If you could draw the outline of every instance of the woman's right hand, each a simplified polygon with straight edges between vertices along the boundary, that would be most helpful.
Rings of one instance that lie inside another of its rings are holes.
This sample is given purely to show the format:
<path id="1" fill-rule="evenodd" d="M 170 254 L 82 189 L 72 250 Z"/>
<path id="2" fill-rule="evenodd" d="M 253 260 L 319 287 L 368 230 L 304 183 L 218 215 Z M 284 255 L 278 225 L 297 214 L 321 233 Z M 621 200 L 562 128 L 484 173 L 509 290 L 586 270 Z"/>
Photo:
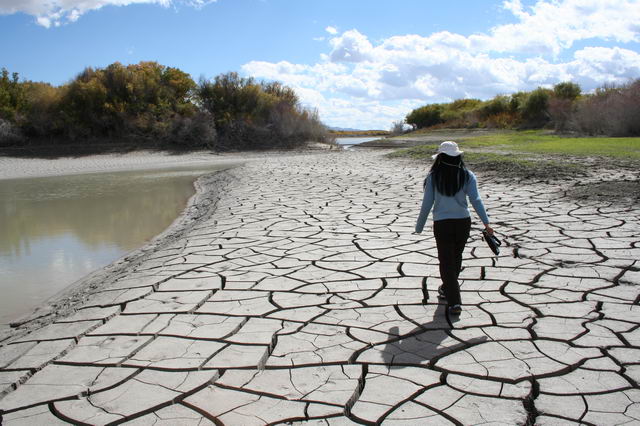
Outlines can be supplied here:
<path id="1" fill-rule="evenodd" d="M 485 228 L 489 235 L 493 235 L 494 234 L 494 230 L 493 229 L 489 224 L 485 224 Z"/>

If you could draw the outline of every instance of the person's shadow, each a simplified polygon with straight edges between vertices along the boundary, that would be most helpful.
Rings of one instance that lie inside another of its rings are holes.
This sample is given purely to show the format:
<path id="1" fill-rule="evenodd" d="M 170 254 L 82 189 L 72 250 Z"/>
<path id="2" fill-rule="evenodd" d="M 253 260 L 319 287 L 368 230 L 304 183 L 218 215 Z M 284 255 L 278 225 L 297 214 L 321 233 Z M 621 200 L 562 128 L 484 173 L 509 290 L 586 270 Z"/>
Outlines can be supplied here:
<path id="1" fill-rule="evenodd" d="M 465 341 L 456 338 L 451 335 L 452 323 L 456 322 L 458 318 L 447 313 L 445 304 L 441 303 L 437 305 L 424 305 L 435 308 L 431 321 L 421 325 L 406 333 L 400 334 L 397 326 L 391 327 L 388 333 L 391 338 L 387 341 L 381 352 L 384 363 L 392 369 L 410 366 L 427 365 L 432 365 L 440 358 L 461 349 L 482 343 L 488 339 L 485 335 Z"/>

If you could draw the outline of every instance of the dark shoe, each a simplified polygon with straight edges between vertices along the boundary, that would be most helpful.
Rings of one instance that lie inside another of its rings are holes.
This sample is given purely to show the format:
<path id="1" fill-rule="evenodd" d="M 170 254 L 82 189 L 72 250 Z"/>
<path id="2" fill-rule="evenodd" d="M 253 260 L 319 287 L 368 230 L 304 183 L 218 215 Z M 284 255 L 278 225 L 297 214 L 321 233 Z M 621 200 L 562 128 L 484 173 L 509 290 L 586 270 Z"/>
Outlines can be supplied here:
<path id="1" fill-rule="evenodd" d="M 438 289 L 438 298 L 442 299 L 446 299 L 446 297 L 444 291 L 443 286 L 440 286 Z"/>
<path id="2" fill-rule="evenodd" d="M 462 311 L 461 305 L 457 304 L 455 305 L 449 306 L 448 310 L 451 315 L 460 315 Z"/>

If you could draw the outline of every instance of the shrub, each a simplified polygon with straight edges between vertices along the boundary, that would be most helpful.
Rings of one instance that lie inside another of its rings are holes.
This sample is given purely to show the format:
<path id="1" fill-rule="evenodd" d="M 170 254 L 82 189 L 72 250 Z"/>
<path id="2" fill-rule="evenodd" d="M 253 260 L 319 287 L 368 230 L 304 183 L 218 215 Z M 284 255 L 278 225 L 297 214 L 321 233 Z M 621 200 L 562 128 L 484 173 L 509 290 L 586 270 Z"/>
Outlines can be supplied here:
<path id="1" fill-rule="evenodd" d="M 0 76 L 0 118 L 12 121 L 16 120 L 16 116 L 24 105 L 24 94 L 22 85 L 19 82 L 19 74 L 14 72 L 10 77 L 7 69 L 3 67 Z"/>
<path id="2" fill-rule="evenodd" d="M 585 97 L 579 101 L 572 120 L 574 128 L 579 131 L 592 135 L 627 136 L 640 136 L 640 78 L 630 83 L 622 86 L 606 85 L 596 90 L 594 94 Z"/>
<path id="3" fill-rule="evenodd" d="M 403 120 L 399 120 L 394 122 L 393 122 L 389 131 L 390 135 L 400 135 L 404 133 L 405 133 L 405 124 Z"/>
<path id="4" fill-rule="evenodd" d="M 550 92 L 548 89 L 538 88 L 527 95 L 520 107 L 521 118 L 522 117 L 528 127 L 542 127 L 549 119 L 548 108 L 548 104 L 550 96 Z"/>
<path id="5" fill-rule="evenodd" d="M 155 62 L 142 62 L 138 64 L 124 66 L 117 62 L 102 69 L 87 68 L 68 84 L 60 88 L 59 103 L 61 127 L 66 137 L 73 139 L 102 138 L 121 138 L 143 140 L 153 143 L 170 138 L 171 120 L 176 114 L 188 117 L 196 113 L 197 107 L 190 101 L 195 84 L 187 74 L 175 68 L 166 67 Z"/>
<path id="6" fill-rule="evenodd" d="M 555 85 L 553 89 L 553 97 L 560 99 L 564 99 L 572 101 L 578 98 L 581 93 L 581 89 L 579 85 L 575 83 L 569 82 L 563 82 Z"/>
<path id="7" fill-rule="evenodd" d="M 548 103 L 548 113 L 556 131 L 561 132 L 568 130 L 574 107 L 574 102 L 570 99 L 565 98 L 551 97 Z"/>
<path id="8" fill-rule="evenodd" d="M 507 113 L 509 110 L 509 98 L 506 96 L 499 95 L 488 101 L 481 104 L 478 109 L 479 114 L 481 119 L 485 120 L 491 116 L 501 114 Z"/>
<path id="9" fill-rule="evenodd" d="M 62 127 L 62 116 L 60 112 L 60 103 L 63 90 L 46 83 L 24 82 L 24 89 L 26 104 L 23 114 L 19 122 L 19 124 L 25 136 L 32 138 L 40 138 L 63 135 L 64 131 Z"/>
<path id="10" fill-rule="evenodd" d="M 524 103 L 529 93 L 520 91 L 513 94 L 509 97 L 509 102 L 508 106 L 509 108 L 509 112 L 516 114 L 519 114 L 522 106 Z"/>
<path id="11" fill-rule="evenodd" d="M 506 111 L 489 116 L 485 121 L 485 126 L 488 128 L 502 129 L 506 129 L 513 128 L 518 121 L 518 115 L 513 113 Z"/>
<path id="12" fill-rule="evenodd" d="M 227 73 L 216 77 L 213 81 L 204 79 L 199 82 L 196 92 L 198 104 L 213 116 L 219 135 L 216 145 L 217 149 L 226 150 L 278 148 L 292 148 L 310 140 L 329 141 L 329 135 L 325 126 L 320 122 L 317 112 L 304 109 L 299 104 L 298 97 L 292 89 L 277 82 L 257 82 L 253 79 L 240 77 L 237 73 Z"/>
<path id="13" fill-rule="evenodd" d="M 443 107 L 441 104 L 431 104 L 413 110 L 407 115 L 405 120 L 407 124 L 411 125 L 415 128 L 422 128 L 432 126 L 444 122 L 442 117 Z"/>
<path id="14" fill-rule="evenodd" d="M 475 109 L 483 103 L 480 99 L 467 98 L 462 99 L 458 99 L 447 105 L 447 109 L 454 111 L 467 112 L 471 111 Z"/>
<path id="15" fill-rule="evenodd" d="M 12 123 L 6 119 L 0 118 L 0 146 L 5 145 L 11 145 L 21 141 L 23 139 L 18 128 Z"/>

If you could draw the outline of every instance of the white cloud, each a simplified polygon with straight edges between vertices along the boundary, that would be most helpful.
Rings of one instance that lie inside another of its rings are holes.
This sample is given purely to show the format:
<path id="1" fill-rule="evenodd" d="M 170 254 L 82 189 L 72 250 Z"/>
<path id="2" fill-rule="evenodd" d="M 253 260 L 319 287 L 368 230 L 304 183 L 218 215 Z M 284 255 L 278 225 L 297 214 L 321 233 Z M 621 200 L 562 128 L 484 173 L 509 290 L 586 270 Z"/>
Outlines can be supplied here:
<path id="1" fill-rule="evenodd" d="M 557 55 L 564 49 L 571 48 L 576 41 L 595 39 L 601 39 L 621 42 L 640 41 L 640 2 L 636 0 L 540 0 L 526 10 L 519 0 L 510 0 L 503 3 L 504 8 L 514 14 L 520 22 L 494 27 L 489 34 L 474 35 L 469 38 L 477 49 L 499 52 L 520 52 Z"/>
<path id="2" fill-rule="evenodd" d="M 156 4 L 165 7 L 177 4 L 182 4 L 198 8 L 214 2 L 217 0 L 50 0 L 46 1 L 36 0 L 0 0 L 0 15 L 5 14 L 11 14 L 20 12 L 34 16 L 38 24 L 47 28 L 59 26 L 68 23 L 77 21 L 84 13 L 94 10 L 98 10 L 105 6 L 125 6 L 133 4 Z"/>
<path id="3" fill-rule="evenodd" d="M 373 47 L 367 38 L 356 30 L 350 30 L 343 33 L 341 36 L 332 38 L 329 43 L 334 47 L 330 55 L 332 61 L 337 62 L 360 62 L 368 60 L 372 51 Z"/>
<path id="4" fill-rule="evenodd" d="M 303 65 L 288 63 L 250 62 L 243 67 L 244 72 L 255 77 L 279 80 L 295 88 L 304 102 L 319 109 L 322 118 L 327 124 L 346 127 L 387 128 L 418 105 L 471 97 L 485 99 L 522 90 L 531 90 L 539 86 L 549 87 L 559 82 L 571 80 L 581 84 L 584 90 L 591 90 L 606 82 L 623 83 L 640 76 L 640 53 L 614 45 L 640 41 L 640 0 L 539 0 L 531 7 L 524 7 L 520 0 L 503 1 L 503 8 L 514 15 L 515 23 L 494 27 L 484 34 L 462 35 L 443 31 L 424 36 L 414 34 L 393 36 L 373 43 L 355 28 L 341 33 L 326 30 L 333 36 L 328 39 L 329 51 L 321 55 L 317 64 Z M 577 41 L 587 43 L 592 40 L 610 47 L 583 47 L 575 52 L 571 50 Z M 560 52 L 565 60 L 559 60 Z"/>
<path id="5" fill-rule="evenodd" d="M 327 26 L 325 29 L 326 32 L 332 35 L 334 35 L 338 33 L 338 29 L 332 26 Z"/>

